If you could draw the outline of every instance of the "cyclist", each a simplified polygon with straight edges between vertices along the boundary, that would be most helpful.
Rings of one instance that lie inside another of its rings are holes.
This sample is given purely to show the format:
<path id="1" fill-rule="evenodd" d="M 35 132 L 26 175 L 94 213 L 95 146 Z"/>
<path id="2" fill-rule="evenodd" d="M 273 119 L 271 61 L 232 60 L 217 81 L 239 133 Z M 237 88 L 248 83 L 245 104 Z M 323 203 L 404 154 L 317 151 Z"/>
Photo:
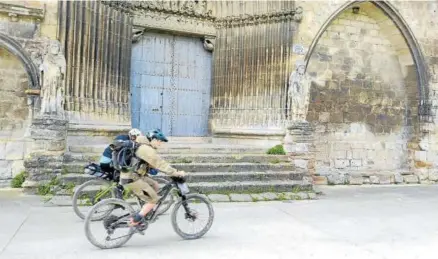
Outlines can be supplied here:
<path id="1" fill-rule="evenodd" d="M 149 177 L 147 173 L 151 169 L 155 169 L 171 176 L 178 177 L 185 177 L 185 171 L 179 171 L 173 167 L 157 155 L 156 149 L 160 147 L 163 142 L 168 142 L 168 140 L 162 132 L 158 129 L 147 132 L 146 136 L 141 136 L 136 139 L 136 141 L 139 145 L 135 153 L 135 157 L 141 165 L 136 171 L 122 171 L 120 177 L 120 183 L 132 190 L 134 194 L 144 201 L 145 203 L 140 212 L 131 219 L 130 226 L 137 226 L 142 220 L 155 206 L 159 199 L 157 192 L 158 190 L 158 183 Z"/>
<path id="2" fill-rule="evenodd" d="M 114 169 L 113 170 L 112 163 L 112 150 L 110 146 L 110 144 L 104 151 L 100 159 L 100 164 L 101 170 L 105 172 L 112 173 Z M 135 141 L 138 137 L 142 135 L 140 130 L 135 128 L 133 128 L 129 131 L 128 135 L 120 135 L 116 136 L 114 140 L 130 140 Z"/>

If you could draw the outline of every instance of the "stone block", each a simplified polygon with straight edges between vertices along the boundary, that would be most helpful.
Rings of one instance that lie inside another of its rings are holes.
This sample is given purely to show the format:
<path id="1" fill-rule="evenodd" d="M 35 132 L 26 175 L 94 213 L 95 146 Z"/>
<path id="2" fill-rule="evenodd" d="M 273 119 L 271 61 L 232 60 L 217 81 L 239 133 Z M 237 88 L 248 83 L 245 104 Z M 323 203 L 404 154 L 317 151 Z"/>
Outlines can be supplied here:
<path id="1" fill-rule="evenodd" d="M 348 167 L 350 165 L 349 160 L 345 159 L 336 159 L 335 162 L 335 168 L 340 169 Z"/>
<path id="2" fill-rule="evenodd" d="M 351 160 L 353 157 L 353 152 L 351 150 L 347 150 L 346 153 L 346 158 Z"/>
<path id="3" fill-rule="evenodd" d="M 6 146 L 6 159 L 9 160 L 22 160 L 24 157 L 25 147 L 25 143 L 20 141 L 16 141 L 18 142 L 8 142 Z"/>
<path id="4" fill-rule="evenodd" d="M 348 177 L 348 181 L 350 185 L 361 185 L 363 184 L 363 180 L 364 180 L 362 176 L 358 175 L 351 175 Z"/>
<path id="5" fill-rule="evenodd" d="M 333 153 L 333 158 L 339 159 L 343 159 L 347 158 L 347 151 L 345 150 L 335 150 Z"/>
<path id="6" fill-rule="evenodd" d="M 380 182 L 380 181 L 379 177 L 375 175 L 372 175 L 368 178 L 370 179 L 370 183 L 373 184 L 379 184 Z"/>
<path id="7" fill-rule="evenodd" d="M 358 159 L 353 159 L 350 161 L 350 165 L 353 167 L 361 167 L 362 165 L 362 160 Z"/>
<path id="8" fill-rule="evenodd" d="M 328 183 L 327 177 L 325 176 L 312 176 L 313 180 L 313 184 L 318 185 L 327 185 Z"/>
<path id="9" fill-rule="evenodd" d="M 438 172 L 436 171 L 430 171 L 429 174 L 429 180 L 432 181 L 438 181 Z"/>
<path id="10" fill-rule="evenodd" d="M 380 175 L 378 176 L 379 180 L 380 185 L 381 184 L 385 184 L 387 185 L 392 183 L 391 175 Z"/>
<path id="11" fill-rule="evenodd" d="M 302 159 L 294 159 L 293 162 L 294 164 L 297 168 L 306 169 L 308 168 L 308 160 Z"/>
<path id="12" fill-rule="evenodd" d="M 276 200 L 280 197 L 275 193 L 267 192 L 269 193 L 261 193 L 260 196 L 264 198 L 262 199 L 266 201 L 271 201 Z"/>
<path id="13" fill-rule="evenodd" d="M 230 197 L 228 195 L 218 194 L 212 194 L 208 195 L 208 197 L 211 201 L 216 202 L 228 202 L 230 201 Z"/>
<path id="14" fill-rule="evenodd" d="M 1 180 L 10 179 L 12 178 L 11 163 L 13 162 L 5 160 L 1 160 L 0 163 L 0 178 Z"/>
<path id="15" fill-rule="evenodd" d="M 414 156 L 415 160 L 420 161 L 427 161 L 427 151 L 417 151 L 419 150 L 415 151 L 415 155 Z"/>
<path id="16" fill-rule="evenodd" d="M 0 160 L 2 160 L 6 158 L 6 143 L 0 143 Z"/>
<path id="17" fill-rule="evenodd" d="M 337 172 L 329 175 L 327 177 L 328 184 L 333 185 L 342 185 L 346 183 L 346 179 L 345 175 Z"/>
<path id="18" fill-rule="evenodd" d="M 370 184 L 371 182 L 369 177 L 363 177 L 363 184 Z"/>
<path id="19" fill-rule="evenodd" d="M 321 112 L 319 115 L 319 121 L 325 123 L 325 122 L 329 122 L 330 120 L 330 113 L 328 112 Z"/>
<path id="20" fill-rule="evenodd" d="M 18 174 L 24 171 L 25 171 L 24 162 L 24 160 L 14 160 L 16 161 L 12 161 L 11 165 L 11 169 L 12 177 L 14 177 Z"/>
<path id="21" fill-rule="evenodd" d="M 420 181 L 428 180 L 429 176 L 429 173 L 427 168 L 417 168 L 419 169 L 415 169 L 415 175 L 417 175 Z"/>
<path id="22" fill-rule="evenodd" d="M 411 184 L 418 183 L 419 181 L 418 176 L 416 175 L 407 175 L 403 176 L 403 179 L 405 183 L 409 183 Z"/>
<path id="23" fill-rule="evenodd" d="M 253 200 L 251 196 L 248 194 L 230 194 L 230 199 L 231 201 L 242 202 L 251 202 Z"/>

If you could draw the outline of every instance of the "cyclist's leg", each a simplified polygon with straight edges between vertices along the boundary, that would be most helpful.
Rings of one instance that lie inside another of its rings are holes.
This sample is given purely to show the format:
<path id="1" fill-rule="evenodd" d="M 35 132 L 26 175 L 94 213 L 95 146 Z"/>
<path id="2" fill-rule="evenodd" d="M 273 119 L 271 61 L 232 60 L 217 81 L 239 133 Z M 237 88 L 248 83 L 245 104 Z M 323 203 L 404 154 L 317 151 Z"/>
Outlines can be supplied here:
<path id="1" fill-rule="evenodd" d="M 160 191 L 159 190 L 159 186 L 158 182 L 149 177 L 146 176 L 142 179 L 147 183 L 152 187 L 153 187 L 156 192 Z"/>
<path id="2" fill-rule="evenodd" d="M 139 179 L 135 181 L 126 185 L 127 186 L 132 190 L 134 194 L 138 196 L 141 200 L 145 201 L 145 203 L 139 213 L 134 216 L 131 220 L 131 225 L 134 226 L 140 223 L 140 222 L 155 206 L 158 201 L 158 196 L 156 192 L 147 182 L 142 179 Z"/>

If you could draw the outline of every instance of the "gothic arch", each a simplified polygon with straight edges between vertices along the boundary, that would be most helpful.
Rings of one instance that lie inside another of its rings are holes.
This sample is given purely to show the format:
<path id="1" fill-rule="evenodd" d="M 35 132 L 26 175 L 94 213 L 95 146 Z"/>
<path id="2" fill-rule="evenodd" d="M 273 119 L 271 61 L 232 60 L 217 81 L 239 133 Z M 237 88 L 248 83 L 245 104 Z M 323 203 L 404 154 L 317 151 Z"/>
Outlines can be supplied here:
<path id="1" fill-rule="evenodd" d="M 28 54 L 21 46 L 17 41 L 6 35 L 0 32 L 0 47 L 3 47 L 19 58 L 24 67 L 28 74 L 29 80 L 29 88 L 34 89 L 40 89 L 39 76 L 38 70 L 30 58 Z"/>
<path id="2" fill-rule="evenodd" d="M 370 2 L 383 11 L 394 23 L 399 30 L 406 41 L 415 64 L 417 73 L 417 82 L 420 100 L 420 113 L 423 114 L 427 113 L 429 89 L 428 88 L 428 80 L 427 67 L 419 44 L 414 35 L 401 15 L 388 1 L 348 1 L 329 17 L 320 29 L 313 40 L 305 57 L 305 69 L 307 69 L 311 56 L 319 40 L 327 28 L 331 23 L 340 13 L 356 4 L 363 2 Z"/>

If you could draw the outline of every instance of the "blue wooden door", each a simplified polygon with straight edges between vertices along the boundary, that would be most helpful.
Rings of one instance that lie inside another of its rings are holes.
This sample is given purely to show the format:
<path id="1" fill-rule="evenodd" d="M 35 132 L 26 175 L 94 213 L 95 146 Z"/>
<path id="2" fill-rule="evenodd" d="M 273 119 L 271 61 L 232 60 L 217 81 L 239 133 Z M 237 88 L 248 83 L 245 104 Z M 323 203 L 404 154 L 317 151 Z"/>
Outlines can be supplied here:
<path id="1" fill-rule="evenodd" d="M 206 136 L 208 132 L 208 120 L 210 101 L 211 75 L 211 54 L 204 49 L 202 42 L 199 38 L 193 38 L 154 33 L 146 33 L 141 40 L 133 45 L 131 75 L 131 103 L 132 125 L 141 129 L 143 132 L 153 128 L 159 128 L 169 136 Z"/>

